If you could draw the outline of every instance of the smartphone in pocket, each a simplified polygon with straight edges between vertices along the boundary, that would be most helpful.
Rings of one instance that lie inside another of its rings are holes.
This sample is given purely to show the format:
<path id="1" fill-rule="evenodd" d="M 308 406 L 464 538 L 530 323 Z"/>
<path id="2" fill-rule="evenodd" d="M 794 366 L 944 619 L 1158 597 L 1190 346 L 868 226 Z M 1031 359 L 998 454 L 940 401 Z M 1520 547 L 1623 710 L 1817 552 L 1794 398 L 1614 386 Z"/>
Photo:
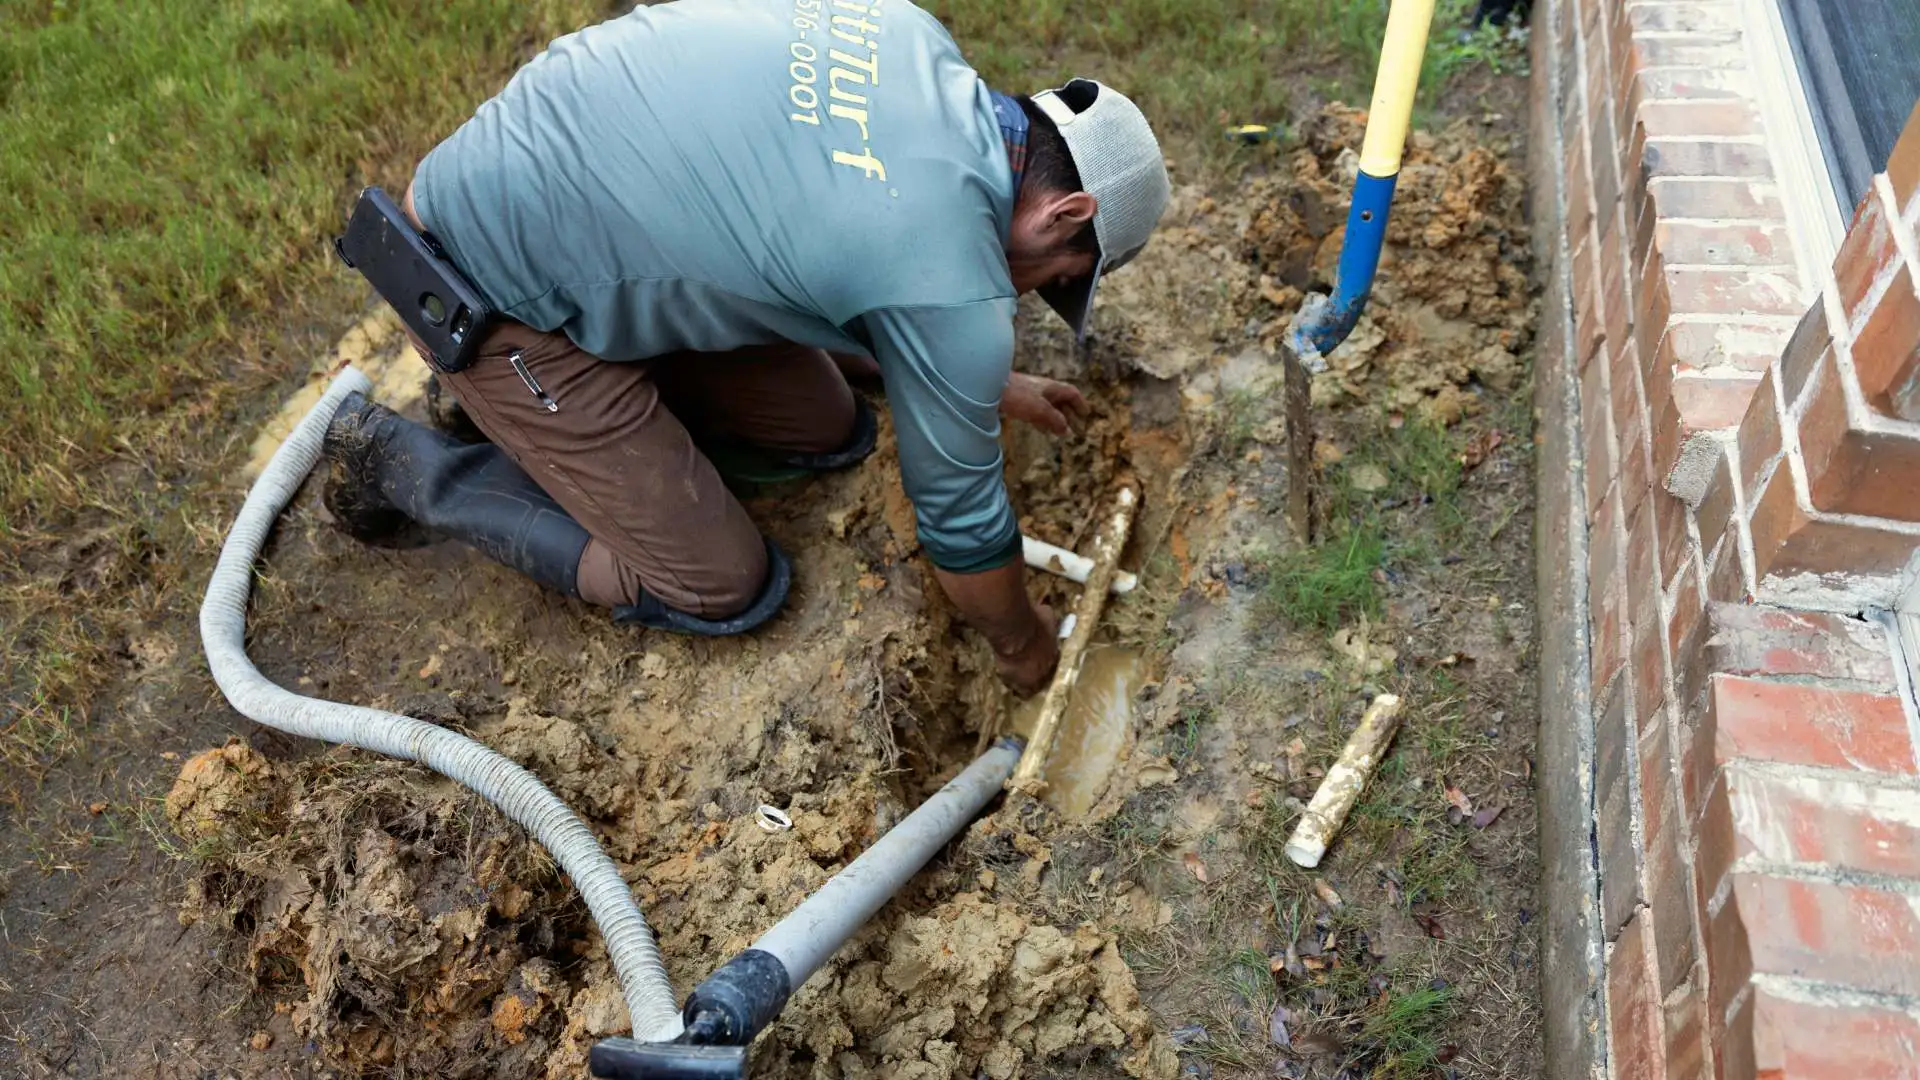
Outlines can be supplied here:
<path id="1" fill-rule="evenodd" d="M 494 314 L 483 297 L 446 256 L 444 248 L 435 239 L 415 228 L 401 209 L 380 187 L 372 186 L 361 191 L 343 234 L 335 239 L 335 249 L 342 261 L 362 274 L 428 350 L 430 365 L 443 372 L 459 372 L 471 364 Z"/>

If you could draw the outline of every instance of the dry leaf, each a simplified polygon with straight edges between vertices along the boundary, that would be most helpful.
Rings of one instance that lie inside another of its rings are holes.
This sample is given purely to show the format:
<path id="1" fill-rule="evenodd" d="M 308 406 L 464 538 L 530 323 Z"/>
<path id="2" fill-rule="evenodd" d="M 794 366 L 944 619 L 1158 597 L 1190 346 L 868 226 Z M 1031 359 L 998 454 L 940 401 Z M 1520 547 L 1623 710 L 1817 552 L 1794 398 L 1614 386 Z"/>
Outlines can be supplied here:
<path id="1" fill-rule="evenodd" d="M 1307 771 L 1306 758 L 1307 749 L 1303 739 L 1295 736 L 1286 747 L 1286 765 L 1289 779 L 1299 779 L 1304 777 Z"/>
<path id="2" fill-rule="evenodd" d="M 1336 890 L 1324 878 L 1314 877 L 1311 883 L 1313 890 L 1318 897 L 1329 909 L 1339 910 L 1343 905 L 1342 899 Z"/>
<path id="3" fill-rule="evenodd" d="M 1270 1040 L 1274 1046 L 1286 1048 L 1291 1046 L 1291 1038 L 1287 1023 L 1291 1020 L 1291 1013 L 1283 1006 L 1276 1006 L 1270 1018 L 1269 1031 Z"/>
<path id="4" fill-rule="evenodd" d="M 1476 435 L 1469 440 L 1460 458 L 1464 470 L 1471 470 L 1484 463 L 1504 442 L 1505 434 L 1497 428 Z"/>
<path id="5" fill-rule="evenodd" d="M 1438 940 L 1445 940 L 1446 936 L 1438 918 L 1430 914 L 1415 913 L 1413 917 L 1429 937 Z"/>
<path id="6" fill-rule="evenodd" d="M 1320 957 L 1314 956 L 1302 957 L 1302 964 L 1306 970 L 1316 972 L 1325 970 L 1330 966 L 1328 961 Z"/>
<path id="7" fill-rule="evenodd" d="M 1292 1049 L 1304 1056 L 1327 1056 L 1342 1053 L 1345 1049 L 1343 1042 L 1336 1036 L 1325 1033 L 1312 1033 L 1296 1037 L 1292 1043 Z"/>
<path id="8" fill-rule="evenodd" d="M 98 816 L 104 813 L 108 808 L 108 803 L 101 801 L 96 801 L 91 803 L 87 806 L 87 810 L 91 815 Z"/>
<path id="9" fill-rule="evenodd" d="M 1472 824 L 1477 829 L 1485 829 L 1496 821 L 1503 811 L 1504 807 L 1485 807 L 1472 816 Z"/>
<path id="10" fill-rule="evenodd" d="M 1474 808 L 1470 800 L 1462 790 L 1449 784 L 1445 789 L 1445 796 L 1448 802 L 1459 811 L 1462 816 L 1470 816 L 1474 814 Z"/>
<path id="11" fill-rule="evenodd" d="M 1203 884 L 1209 883 L 1209 873 L 1205 864 L 1196 853 L 1188 852 L 1182 856 L 1183 863 L 1196 880 Z"/>

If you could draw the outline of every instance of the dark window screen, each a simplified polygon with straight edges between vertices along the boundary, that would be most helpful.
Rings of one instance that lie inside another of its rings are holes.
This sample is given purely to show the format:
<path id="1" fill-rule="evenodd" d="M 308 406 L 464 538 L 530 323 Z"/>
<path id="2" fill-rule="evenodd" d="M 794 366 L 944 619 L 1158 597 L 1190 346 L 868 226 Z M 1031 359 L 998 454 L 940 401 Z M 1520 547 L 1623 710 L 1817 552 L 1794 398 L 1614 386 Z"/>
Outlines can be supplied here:
<path id="1" fill-rule="evenodd" d="M 1920 0 L 1779 0 L 1843 216 L 1850 216 L 1855 202 L 1868 191 L 1873 174 L 1883 169 L 1893 146 L 1920 95 Z"/>

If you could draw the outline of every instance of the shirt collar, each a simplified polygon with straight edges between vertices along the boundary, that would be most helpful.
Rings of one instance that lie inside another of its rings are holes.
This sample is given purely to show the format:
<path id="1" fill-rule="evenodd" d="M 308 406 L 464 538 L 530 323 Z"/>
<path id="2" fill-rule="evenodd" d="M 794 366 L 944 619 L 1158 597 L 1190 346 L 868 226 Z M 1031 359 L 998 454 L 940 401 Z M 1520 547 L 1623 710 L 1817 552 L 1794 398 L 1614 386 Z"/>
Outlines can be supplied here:
<path id="1" fill-rule="evenodd" d="M 1030 121 L 1025 111 L 1016 99 L 1009 95 L 990 90 L 996 118 L 1003 137 L 1012 174 L 1012 186 L 1014 195 L 1017 200 L 1023 176 L 1027 150 L 1027 139 Z"/>

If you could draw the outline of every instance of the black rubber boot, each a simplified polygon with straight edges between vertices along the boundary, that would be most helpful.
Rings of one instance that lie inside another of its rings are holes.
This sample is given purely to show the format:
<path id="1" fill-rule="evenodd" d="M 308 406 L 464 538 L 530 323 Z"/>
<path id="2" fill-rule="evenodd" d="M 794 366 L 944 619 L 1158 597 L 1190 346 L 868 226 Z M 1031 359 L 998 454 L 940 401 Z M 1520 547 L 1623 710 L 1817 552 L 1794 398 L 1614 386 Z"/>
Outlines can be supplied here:
<path id="1" fill-rule="evenodd" d="M 590 536 L 573 518 L 500 449 L 490 444 L 466 445 L 441 432 L 406 419 L 357 393 L 345 399 L 324 436 L 324 452 L 333 467 L 322 499 L 344 531 L 366 543 L 388 546 L 416 544 L 437 536 L 456 539 L 549 588 L 570 596 L 577 595 L 577 566 Z"/>
<path id="2" fill-rule="evenodd" d="M 356 393 L 345 398 L 325 433 L 323 448 L 332 469 L 322 498 L 342 530 L 364 542 L 384 546 L 414 546 L 442 537 L 456 540 L 558 592 L 577 597 L 577 566 L 590 537 L 586 530 L 499 448 L 489 443 L 467 445 L 442 432 L 411 421 Z M 783 603 L 792 577 L 785 556 L 769 541 L 769 574 L 761 595 L 747 611 L 725 620 L 707 620 L 672 609 L 647 594 L 637 604 L 613 610 L 614 620 L 685 633 L 713 636 L 739 633 L 769 619 Z"/>

